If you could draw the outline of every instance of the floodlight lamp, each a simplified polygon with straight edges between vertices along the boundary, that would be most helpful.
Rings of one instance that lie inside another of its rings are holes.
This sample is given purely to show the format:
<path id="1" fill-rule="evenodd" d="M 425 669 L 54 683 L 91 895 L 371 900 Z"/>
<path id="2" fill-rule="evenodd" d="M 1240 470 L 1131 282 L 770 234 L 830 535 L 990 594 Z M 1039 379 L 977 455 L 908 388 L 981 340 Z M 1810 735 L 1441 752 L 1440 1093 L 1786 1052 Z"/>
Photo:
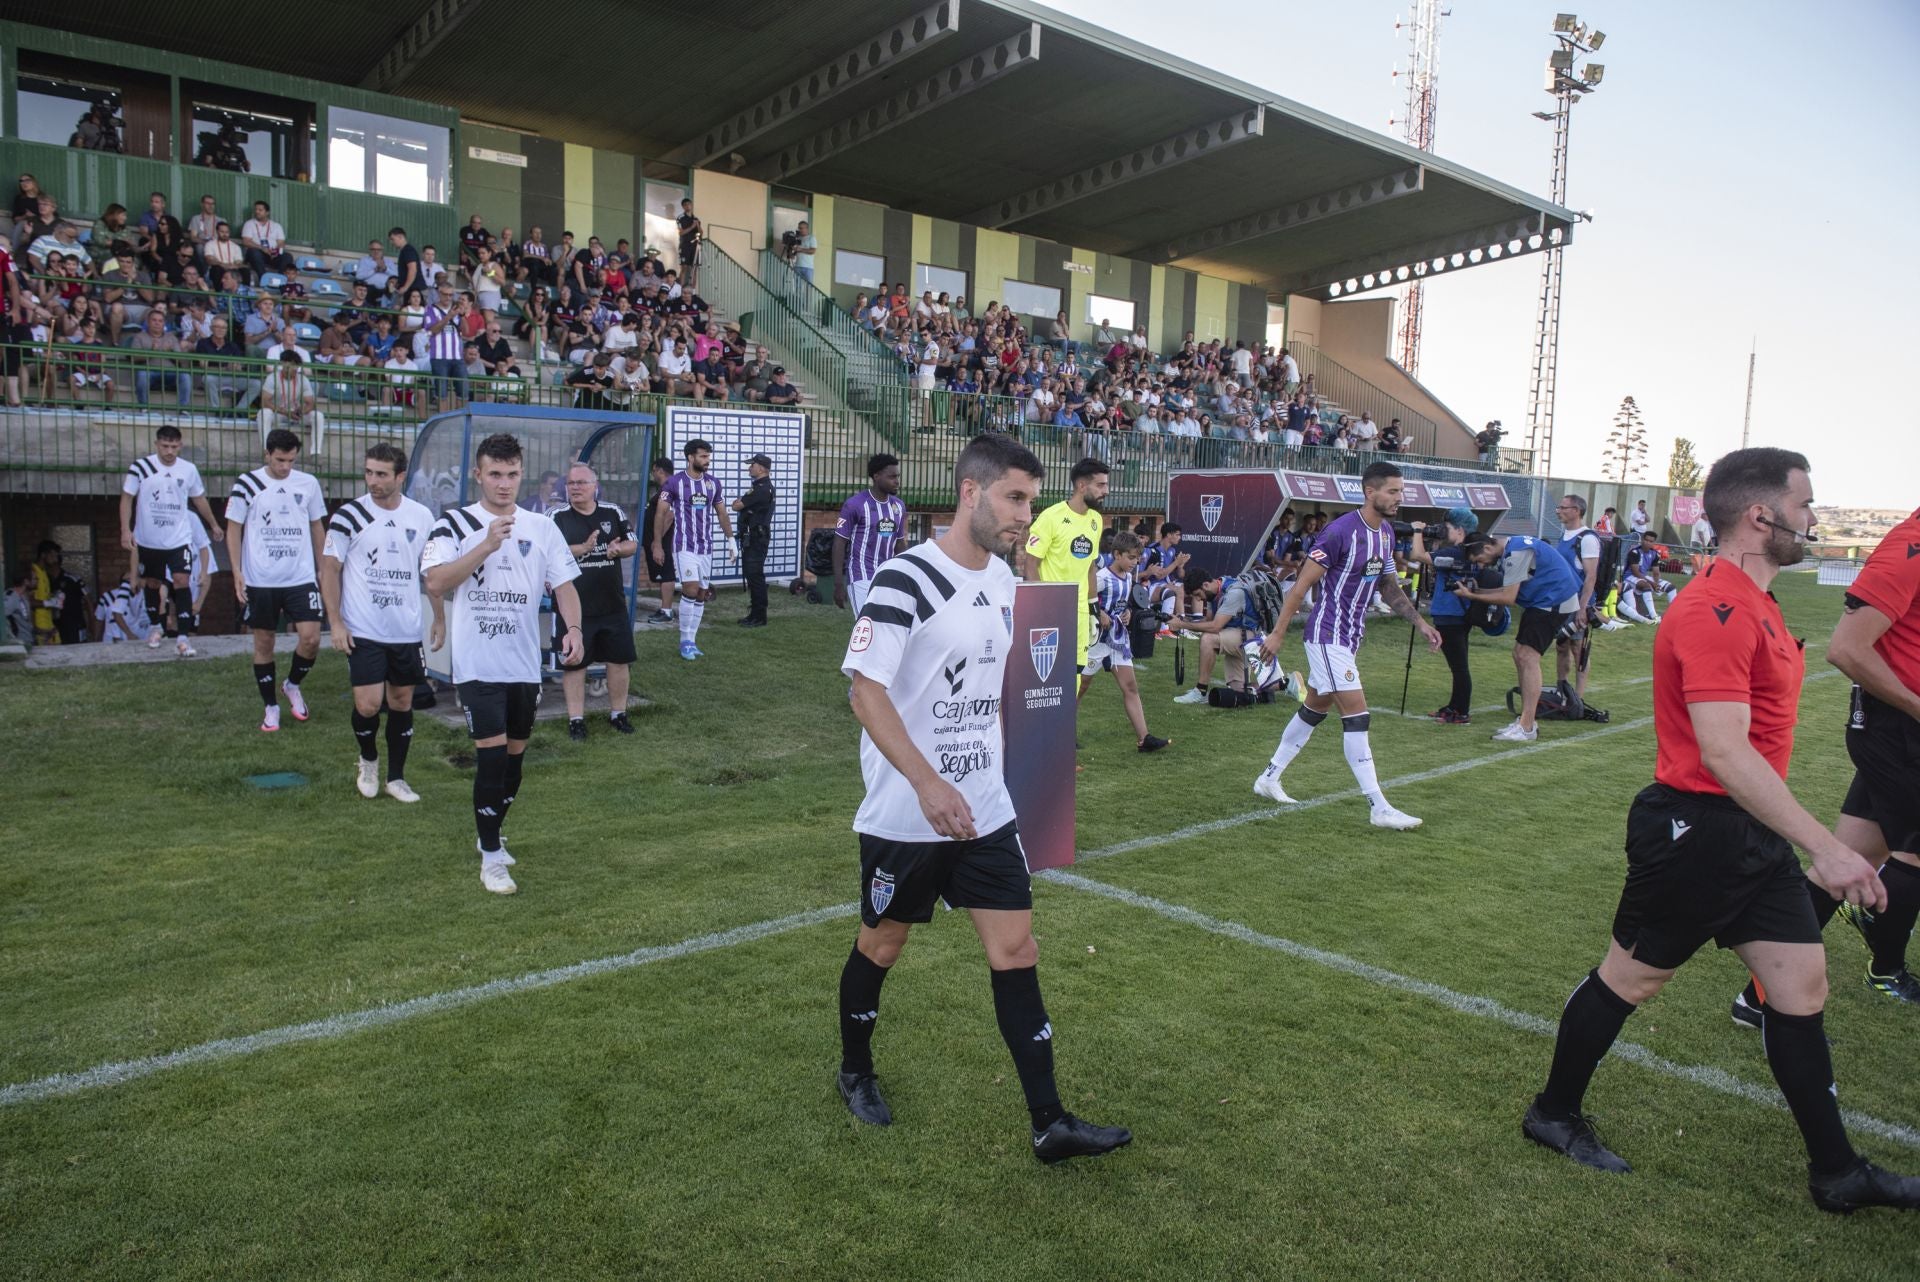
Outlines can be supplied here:
<path id="1" fill-rule="evenodd" d="M 1556 70 L 1570 71 L 1573 63 L 1574 56 L 1572 50 L 1560 49 L 1549 53 L 1548 65 Z"/>
<path id="2" fill-rule="evenodd" d="M 1588 46 L 1590 51 L 1597 51 L 1602 45 L 1606 38 L 1605 32 L 1596 30 L 1589 33 Z"/>
<path id="3" fill-rule="evenodd" d="M 1554 20 L 1553 29 L 1555 33 L 1572 33 L 1576 28 L 1578 24 L 1576 15 L 1565 13 L 1558 13 Z"/>
<path id="4" fill-rule="evenodd" d="M 1554 120 L 1556 116 L 1552 113 L 1543 111 L 1537 111 L 1530 114 L 1538 120 L 1550 122 Z"/>
<path id="5" fill-rule="evenodd" d="M 1599 86 L 1604 76 L 1605 68 L 1603 64 L 1589 63 L 1582 69 L 1581 78 L 1588 86 Z"/>

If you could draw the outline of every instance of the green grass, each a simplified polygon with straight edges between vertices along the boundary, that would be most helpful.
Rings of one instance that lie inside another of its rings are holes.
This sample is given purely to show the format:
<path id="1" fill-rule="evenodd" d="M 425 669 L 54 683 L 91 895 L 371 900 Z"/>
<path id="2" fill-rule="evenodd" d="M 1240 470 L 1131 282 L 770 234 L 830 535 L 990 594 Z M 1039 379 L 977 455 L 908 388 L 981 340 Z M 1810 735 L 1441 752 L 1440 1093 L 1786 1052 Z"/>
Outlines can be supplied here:
<path id="1" fill-rule="evenodd" d="M 1464 1277 L 1911 1277 L 1920 1271 L 1920 1223 L 1883 1213 L 1835 1221 L 1810 1207 L 1797 1137 L 1785 1113 L 1615 1061 L 1601 1066 L 1590 1103 L 1635 1176 L 1598 1179 L 1520 1140 L 1517 1120 L 1551 1053 L 1548 1040 L 1116 902 L 1043 881 L 1036 889 L 1042 972 L 1068 1104 L 1136 1131 L 1133 1147 L 1103 1162 L 1043 1170 L 1027 1155 L 1020 1090 L 996 1033 L 983 963 L 964 919 L 944 914 L 918 932 L 886 990 L 876 1052 L 897 1125 L 858 1129 L 833 1097 L 835 980 L 853 929 L 846 920 L 355 1033 L 0 1109 L 0 1255 L 7 1277 L 1091 1278 Z M 639 737 L 572 744 L 543 724 L 509 828 L 523 893 L 501 900 L 477 886 L 461 734 L 421 719 L 409 772 L 424 804 L 365 803 L 352 790 L 344 667 L 328 653 L 308 683 L 315 720 L 263 737 L 244 661 L 43 673 L 0 669 L 0 707 L 12 732 L 0 875 L 0 1084 L 17 1083 L 700 935 L 854 899 L 855 730 L 835 668 L 847 616 L 783 602 L 764 632 L 709 626 L 702 665 L 672 659 L 670 633 L 641 636 Z M 1549 1018 L 1602 950 L 1620 878 L 1623 810 L 1652 771 L 1653 732 L 1639 728 L 1390 790 L 1426 827 L 1381 834 L 1352 800 L 1080 864 L 1083 875 Z M 1113 685 L 1097 685 L 1081 717 L 1080 847 L 1087 850 L 1261 808 L 1248 789 L 1287 712 L 1175 708 L 1168 648 L 1142 674 L 1151 726 L 1176 744 L 1150 767 L 1135 756 Z M 1830 1023 L 1844 1106 L 1909 1126 L 1920 1118 L 1912 1013 L 1864 990 L 1860 942 L 1836 926 Z M 1726 1019 L 1739 964 L 1711 952 L 1632 1019 L 1625 1035 L 1670 1059 L 1769 1082 L 1757 1039 Z M 1840 739 L 1846 686 L 1837 676 L 1808 684 L 1793 782 L 1831 820 L 1850 774 Z M 1495 753 L 1490 713 L 1463 730 L 1377 714 L 1372 735 L 1383 780 Z M 1650 628 L 1599 638 L 1593 697 L 1620 722 L 1648 714 Z M 1840 597 L 1795 574 L 1778 591 L 1816 659 Z M 1376 624 L 1363 660 L 1376 706 L 1397 707 L 1406 631 Z M 1334 736 L 1322 732 L 1287 777 L 1296 797 L 1351 788 Z M 1496 703 L 1513 678 L 1503 643 L 1474 646 L 1478 704 Z M 1445 664 L 1416 656 L 1409 710 L 1444 701 Z M 1898 1169 L 1920 1167 L 1920 1154 L 1864 1137 L 1862 1150 Z M 260 794 L 246 775 L 302 771 L 308 788 Z M 1545 741 L 1598 728 L 1549 724 Z"/>

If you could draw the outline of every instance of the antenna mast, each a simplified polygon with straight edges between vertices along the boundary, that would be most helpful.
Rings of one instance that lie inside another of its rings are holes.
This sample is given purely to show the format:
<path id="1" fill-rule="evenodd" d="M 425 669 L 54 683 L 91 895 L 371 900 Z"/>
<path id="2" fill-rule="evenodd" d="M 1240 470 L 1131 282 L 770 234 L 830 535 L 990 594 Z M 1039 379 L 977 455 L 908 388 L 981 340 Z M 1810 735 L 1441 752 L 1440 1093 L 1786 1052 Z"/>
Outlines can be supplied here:
<path id="1" fill-rule="evenodd" d="M 1417 0 L 1408 19 L 1394 25 L 1409 41 L 1410 53 L 1406 72 L 1394 72 L 1396 79 L 1405 78 L 1406 105 L 1402 119 L 1388 122 L 1401 125 L 1406 142 L 1417 149 L 1429 152 L 1433 149 L 1437 101 L 1436 47 L 1440 21 L 1452 11 L 1440 7 L 1439 0 Z M 1407 287 L 1403 297 L 1396 346 L 1398 362 L 1410 375 L 1418 376 L 1423 318 L 1424 288 L 1421 278 L 1424 265 L 1415 265 L 1415 278 Z"/>
<path id="2" fill-rule="evenodd" d="M 1743 418 L 1742 449 L 1748 448 L 1750 437 L 1751 415 L 1756 360 L 1757 356 L 1757 337 L 1750 348 L 1749 374 L 1747 384 L 1745 412 Z"/>

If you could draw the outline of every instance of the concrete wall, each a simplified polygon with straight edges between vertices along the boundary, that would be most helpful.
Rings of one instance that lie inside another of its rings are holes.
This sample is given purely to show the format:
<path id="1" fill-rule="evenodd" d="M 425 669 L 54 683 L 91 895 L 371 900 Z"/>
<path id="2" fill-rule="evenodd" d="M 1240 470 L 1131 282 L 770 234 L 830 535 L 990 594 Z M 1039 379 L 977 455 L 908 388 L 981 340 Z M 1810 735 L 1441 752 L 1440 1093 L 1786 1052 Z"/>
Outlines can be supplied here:
<path id="1" fill-rule="evenodd" d="M 770 190 L 766 184 L 700 169 L 693 174 L 693 195 L 696 212 L 706 227 L 708 237 L 743 265 L 751 267 L 758 251 L 766 246 L 769 222 Z"/>
<path id="2" fill-rule="evenodd" d="M 1455 431 L 1442 433 L 1435 452 L 1445 457 L 1472 458 L 1478 455 L 1471 439 L 1476 427 L 1445 404 L 1391 360 L 1397 303 L 1391 296 L 1332 303 L 1294 296 L 1288 299 L 1287 339 L 1306 343 L 1408 407 Z"/>

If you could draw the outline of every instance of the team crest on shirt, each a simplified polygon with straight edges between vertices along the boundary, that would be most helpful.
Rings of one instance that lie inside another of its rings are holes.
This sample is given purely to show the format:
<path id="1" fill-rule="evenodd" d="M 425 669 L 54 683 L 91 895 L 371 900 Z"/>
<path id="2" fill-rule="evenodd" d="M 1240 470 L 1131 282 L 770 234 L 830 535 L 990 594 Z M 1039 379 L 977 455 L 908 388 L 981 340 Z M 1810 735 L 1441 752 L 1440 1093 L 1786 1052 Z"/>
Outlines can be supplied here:
<path id="1" fill-rule="evenodd" d="M 532 545 L 532 541 L 528 539 L 517 540 L 517 544 L 520 555 L 524 558 L 530 554 Z"/>
<path id="2" fill-rule="evenodd" d="M 598 524 L 601 534 L 610 537 L 612 524 L 611 520 L 604 520 Z"/>
<path id="3" fill-rule="evenodd" d="M 1011 606 L 1001 606 L 1001 612 L 1004 626 L 1009 637 L 1011 637 L 1014 629 L 1013 616 L 1013 612 Z"/>
<path id="4" fill-rule="evenodd" d="M 1203 524 L 1206 530 L 1210 532 L 1215 528 L 1224 512 L 1224 494 L 1203 494 L 1200 499 L 1200 511 Z"/>
<path id="5" fill-rule="evenodd" d="M 883 914 L 891 903 L 895 889 L 895 879 L 892 874 L 881 871 L 877 871 L 870 881 L 869 898 L 875 915 Z"/>
<path id="6" fill-rule="evenodd" d="M 1057 628 L 1036 628 L 1029 630 L 1029 648 L 1031 661 L 1038 681 L 1044 682 L 1048 679 L 1058 655 L 1061 631 Z"/>
<path id="7" fill-rule="evenodd" d="M 407 527 L 404 532 L 406 538 L 409 544 L 415 541 L 417 532 L 413 527 Z"/>

